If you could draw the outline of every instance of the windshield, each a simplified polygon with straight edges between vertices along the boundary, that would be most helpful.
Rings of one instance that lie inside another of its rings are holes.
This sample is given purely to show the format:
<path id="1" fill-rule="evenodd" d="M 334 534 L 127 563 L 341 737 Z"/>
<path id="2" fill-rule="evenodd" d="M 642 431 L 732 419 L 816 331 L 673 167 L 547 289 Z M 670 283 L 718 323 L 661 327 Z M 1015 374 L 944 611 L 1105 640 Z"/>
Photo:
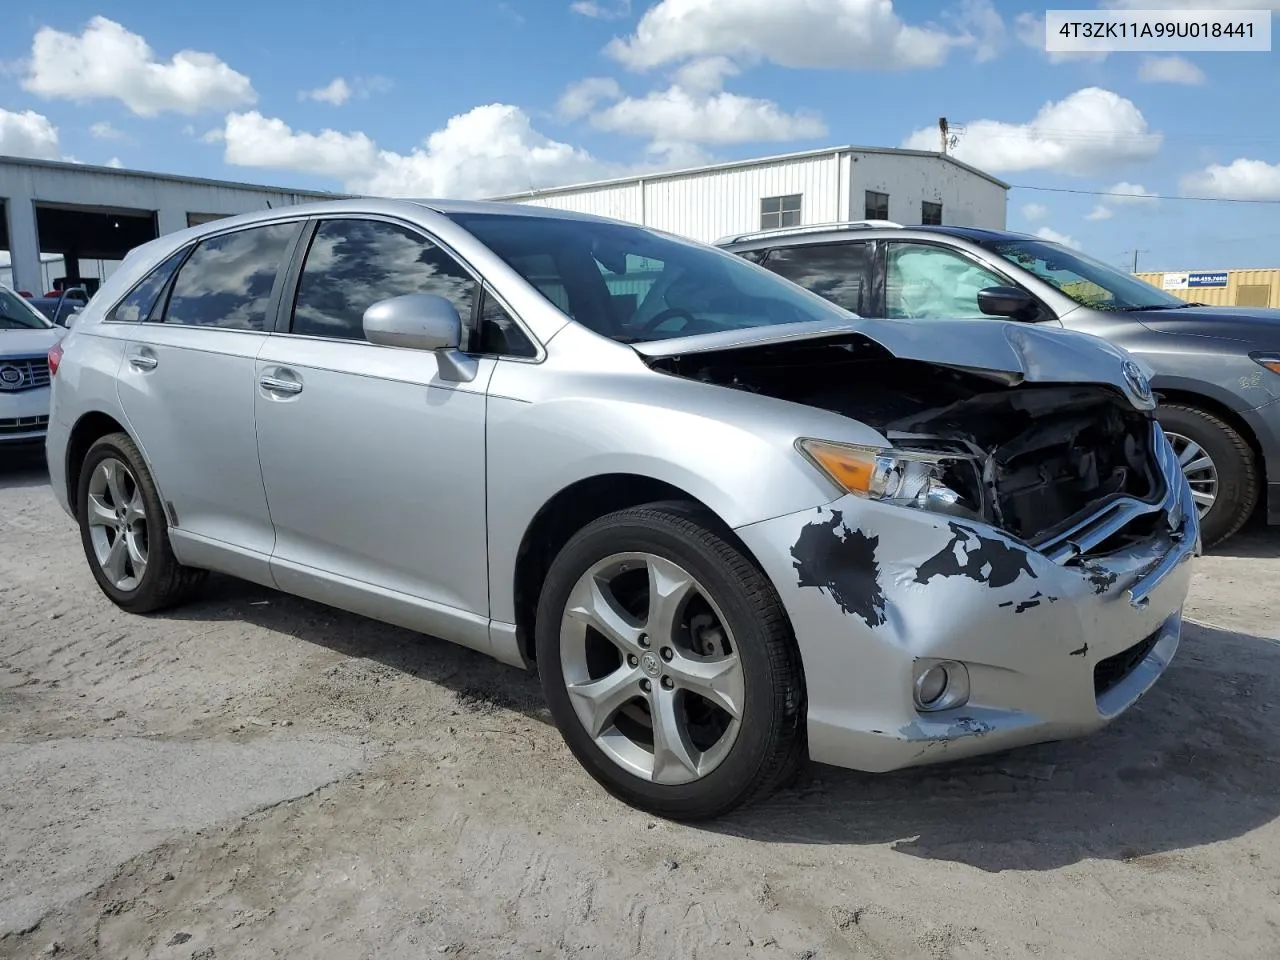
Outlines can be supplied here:
<path id="1" fill-rule="evenodd" d="M 458 213 L 450 218 L 474 235 L 568 316 L 602 335 L 621 342 L 632 343 L 806 321 L 846 321 L 853 315 L 822 298 L 738 256 L 630 225 L 539 216 Z"/>
<path id="2" fill-rule="evenodd" d="M 54 325 L 24 298 L 5 287 L 0 287 L 0 330 L 9 329 L 48 329 Z"/>
<path id="3" fill-rule="evenodd" d="M 1117 269 L 1053 242 L 1027 239 L 990 242 L 984 245 L 1008 261 L 1030 272 L 1080 304 L 1099 310 L 1112 311 L 1178 309 L 1190 305 L 1184 301 Z"/>

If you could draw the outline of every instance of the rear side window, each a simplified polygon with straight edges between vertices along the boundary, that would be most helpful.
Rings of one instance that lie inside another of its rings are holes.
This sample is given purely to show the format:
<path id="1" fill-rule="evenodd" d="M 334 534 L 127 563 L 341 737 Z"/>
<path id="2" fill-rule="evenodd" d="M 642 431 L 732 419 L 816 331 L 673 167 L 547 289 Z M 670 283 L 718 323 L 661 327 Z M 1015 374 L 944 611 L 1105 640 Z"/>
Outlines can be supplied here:
<path id="1" fill-rule="evenodd" d="M 114 309 L 108 318 L 108 322 L 136 323 L 143 322 L 151 315 L 159 297 L 172 275 L 187 253 L 187 248 L 183 248 L 166 259 L 141 281 Z"/>
<path id="2" fill-rule="evenodd" d="M 764 264 L 770 270 L 854 313 L 861 313 L 869 246 L 866 242 L 849 242 L 836 244 L 810 245 L 776 249 L 771 252 Z"/>
<path id="3" fill-rule="evenodd" d="M 164 317 L 165 323 L 260 331 L 266 326 L 267 311 L 276 277 L 298 227 L 296 223 L 267 225 L 215 236 L 201 242 L 178 272 Z"/>
<path id="4" fill-rule="evenodd" d="M 296 334 L 363 340 L 363 313 L 373 304 L 392 297 L 416 293 L 437 294 L 453 302 L 464 325 L 464 345 L 470 328 L 476 282 L 448 253 L 404 226 L 375 220 L 343 219 L 321 222 L 310 245 L 299 284 L 291 330 Z"/>

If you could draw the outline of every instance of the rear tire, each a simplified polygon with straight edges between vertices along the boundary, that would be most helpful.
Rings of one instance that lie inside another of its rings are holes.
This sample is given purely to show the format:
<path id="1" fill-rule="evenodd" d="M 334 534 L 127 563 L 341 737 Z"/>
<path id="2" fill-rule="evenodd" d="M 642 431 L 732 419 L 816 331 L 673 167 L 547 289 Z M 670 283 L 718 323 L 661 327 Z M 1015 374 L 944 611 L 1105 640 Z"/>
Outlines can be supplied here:
<path id="1" fill-rule="evenodd" d="M 571 538 L 552 563 L 541 593 L 535 628 L 539 674 L 552 716 L 571 751 L 595 780 L 621 801 L 664 818 L 692 821 L 716 817 L 766 796 L 793 780 L 806 755 L 804 674 L 789 621 L 772 585 L 758 568 L 719 531 L 715 519 L 684 503 L 656 503 L 620 511 L 595 520 Z M 585 692 L 606 680 L 616 682 L 618 693 Z M 717 676 L 715 683 L 702 685 L 700 670 Z M 608 603 L 586 600 L 597 587 Z M 604 618 L 590 616 L 589 610 L 607 610 Z M 594 625 L 612 627 L 608 635 Z"/>
<path id="2" fill-rule="evenodd" d="M 1254 453 L 1247 440 L 1232 426 L 1214 414 L 1194 406 L 1175 403 L 1159 407 L 1157 414 L 1159 422 L 1180 454 L 1184 469 L 1208 460 L 1208 464 L 1187 473 L 1193 492 L 1200 494 L 1200 506 L 1207 491 L 1213 490 L 1213 504 L 1200 516 L 1201 534 L 1205 547 L 1211 547 L 1221 543 L 1237 532 L 1250 518 L 1261 494 L 1261 479 Z"/>
<path id="3" fill-rule="evenodd" d="M 171 607 L 187 600 L 203 580 L 207 572 L 181 565 L 174 555 L 169 541 L 167 520 L 156 487 L 134 442 L 125 433 L 113 433 L 100 438 L 87 450 L 80 474 L 76 505 L 83 547 L 91 570 L 100 588 L 116 605 L 130 613 L 148 613 Z"/>

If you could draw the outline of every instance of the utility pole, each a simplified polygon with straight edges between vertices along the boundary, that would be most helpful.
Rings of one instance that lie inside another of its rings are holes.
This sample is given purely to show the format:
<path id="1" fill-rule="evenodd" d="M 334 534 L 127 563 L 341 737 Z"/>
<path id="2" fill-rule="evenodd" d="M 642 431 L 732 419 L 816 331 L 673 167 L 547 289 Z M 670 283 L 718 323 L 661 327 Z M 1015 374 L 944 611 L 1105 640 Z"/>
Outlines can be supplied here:
<path id="1" fill-rule="evenodd" d="M 1132 255 L 1132 273 L 1138 273 L 1138 262 L 1139 254 L 1145 252 L 1150 252 L 1147 250 L 1143 250 L 1135 249 L 1131 251 Z"/>
<path id="2" fill-rule="evenodd" d="M 948 152 L 949 130 L 949 125 L 946 117 L 939 117 L 938 124 L 940 132 L 941 152 L 944 156 Z"/>

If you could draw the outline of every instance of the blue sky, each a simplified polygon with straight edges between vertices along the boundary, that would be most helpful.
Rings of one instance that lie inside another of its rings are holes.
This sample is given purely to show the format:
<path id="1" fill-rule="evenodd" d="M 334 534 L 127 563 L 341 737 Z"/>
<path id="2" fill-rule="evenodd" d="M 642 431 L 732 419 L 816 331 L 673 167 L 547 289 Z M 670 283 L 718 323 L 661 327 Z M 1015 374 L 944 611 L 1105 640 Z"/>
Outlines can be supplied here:
<path id="1" fill-rule="evenodd" d="M 1063 237 L 1105 260 L 1156 269 L 1280 266 L 1280 53 L 1115 54 L 1067 59 L 1048 57 L 1035 21 L 1044 7 L 1001 0 L 476 0 L 465 3 L 314 0 L 304 8 L 242 0 L 164 5 L 148 0 L 91 3 L 8 0 L 0 40 L 0 152 L 300 187 L 395 194 L 480 196 L 633 172 L 842 144 L 935 147 L 938 116 L 959 127 L 955 154 L 1010 182 L 1008 226 Z M 1280 0 L 1174 2 L 1109 0 L 1109 6 L 1280 7 Z M 1264 202 L 1218 202 L 1148 198 L 1148 194 Z M 1124 196 L 1095 196 L 1024 188 L 1113 192 Z"/>

